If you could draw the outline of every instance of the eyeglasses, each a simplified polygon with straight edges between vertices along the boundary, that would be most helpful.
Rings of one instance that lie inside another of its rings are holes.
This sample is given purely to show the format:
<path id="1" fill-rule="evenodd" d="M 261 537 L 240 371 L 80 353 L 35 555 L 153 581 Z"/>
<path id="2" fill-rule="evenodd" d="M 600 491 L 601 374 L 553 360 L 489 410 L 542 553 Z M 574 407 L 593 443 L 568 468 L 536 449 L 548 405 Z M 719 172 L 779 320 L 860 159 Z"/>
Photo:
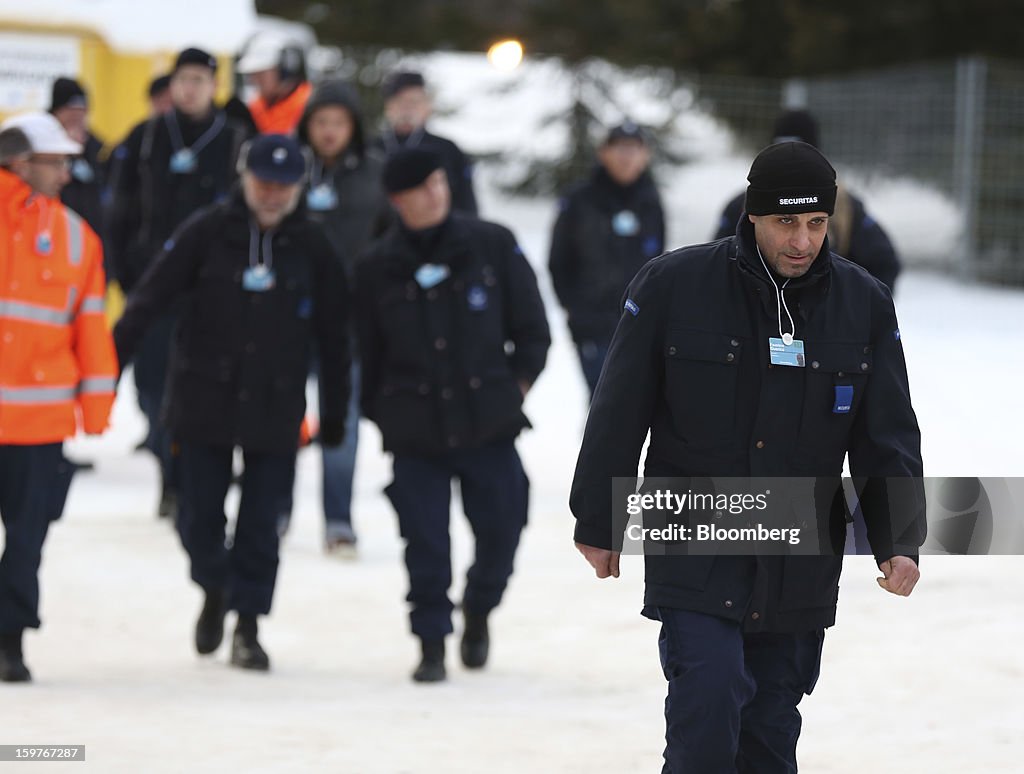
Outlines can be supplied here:
<path id="1" fill-rule="evenodd" d="M 29 158 L 30 163 L 46 165 L 67 171 L 71 170 L 73 163 L 71 159 L 66 157 L 59 157 L 55 158 L 51 157 L 46 158 L 35 156 Z"/>

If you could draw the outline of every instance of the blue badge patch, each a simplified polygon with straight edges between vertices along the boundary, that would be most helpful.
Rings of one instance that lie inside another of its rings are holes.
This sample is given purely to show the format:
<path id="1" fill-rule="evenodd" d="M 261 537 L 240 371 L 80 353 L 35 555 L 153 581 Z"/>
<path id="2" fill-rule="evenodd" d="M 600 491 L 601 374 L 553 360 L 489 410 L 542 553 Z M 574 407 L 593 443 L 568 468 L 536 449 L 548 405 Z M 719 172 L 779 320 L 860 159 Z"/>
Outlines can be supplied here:
<path id="1" fill-rule="evenodd" d="M 854 395 L 854 387 L 851 385 L 835 385 L 835 400 L 832 412 L 838 414 L 849 413 L 851 409 Z"/>
<path id="2" fill-rule="evenodd" d="M 644 254 L 648 257 L 653 257 L 657 255 L 661 252 L 661 243 L 659 238 L 655 236 L 649 236 L 644 239 L 643 246 Z"/>
<path id="3" fill-rule="evenodd" d="M 627 299 L 624 305 L 624 310 L 629 312 L 635 317 L 637 316 L 640 310 L 639 306 L 631 299 Z"/>
<path id="4" fill-rule="evenodd" d="M 485 288 L 479 285 L 472 285 L 467 292 L 467 302 L 470 310 L 476 312 L 481 312 L 486 310 L 488 306 L 488 294 Z"/>
<path id="5" fill-rule="evenodd" d="M 895 329 L 893 333 L 894 337 L 896 341 L 901 341 L 901 334 L 899 329 Z"/>
<path id="6" fill-rule="evenodd" d="M 312 317 L 313 307 L 313 302 L 311 298 L 307 297 L 303 297 L 299 301 L 296 312 L 298 319 L 309 319 Z"/>
<path id="7" fill-rule="evenodd" d="M 174 239 L 167 239 L 163 245 L 163 250 L 167 252 L 171 251 L 175 247 L 175 243 Z"/>

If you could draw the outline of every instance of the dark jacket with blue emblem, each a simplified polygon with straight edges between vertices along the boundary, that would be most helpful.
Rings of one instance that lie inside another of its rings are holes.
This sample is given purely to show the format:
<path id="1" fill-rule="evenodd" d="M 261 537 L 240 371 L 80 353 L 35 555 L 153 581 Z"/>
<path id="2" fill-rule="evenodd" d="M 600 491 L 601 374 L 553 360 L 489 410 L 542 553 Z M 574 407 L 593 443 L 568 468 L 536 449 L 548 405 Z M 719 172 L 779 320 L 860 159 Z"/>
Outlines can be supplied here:
<path id="1" fill-rule="evenodd" d="M 911 404 L 905 361 L 889 290 L 860 267 L 829 252 L 827 241 L 806 275 L 790 281 L 784 294 L 805 350 L 805 368 L 770 364 L 767 339 L 779 336 L 777 290 L 757 256 L 752 225 L 748 221 L 734 237 L 674 251 L 647 264 L 627 290 L 628 308 L 623 312 L 589 416 L 571 493 L 578 542 L 607 549 L 623 545 L 624 516 L 613 512 L 611 478 L 635 476 L 647 432 L 651 435 L 643 475 L 681 477 L 813 477 L 822 556 L 646 556 L 646 605 L 686 609 L 742 621 L 747 630 L 800 631 L 834 624 L 846 523 L 839 481 L 847 453 L 853 477 L 866 477 L 861 502 L 872 549 L 879 563 L 898 553 L 916 558 L 926 532 L 919 427 Z M 837 406 L 837 396 L 853 391 L 849 404 Z"/>
<path id="2" fill-rule="evenodd" d="M 301 205 L 272 234 L 270 244 L 274 287 L 259 293 L 244 288 L 243 276 L 250 263 L 251 220 L 239 189 L 228 201 L 205 208 L 182 225 L 128 297 L 125 311 L 114 332 L 120 363 L 128 363 L 149 325 L 176 302 L 181 312 L 174 345 L 165 410 L 167 424 L 176 440 L 268 452 L 295 450 L 305 409 L 305 389 L 311 345 L 315 342 L 321 357 L 321 379 L 324 384 L 321 425 L 343 427 L 350 387 L 349 300 L 344 273 L 320 227 L 309 220 Z"/>
<path id="3" fill-rule="evenodd" d="M 357 267 L 356 320 L 362 362 L 362 413 L 379 425 L 385 450 L 398 454 L 428 456 L 513 439 L 529 424 L 523 412 L 520 382 L 532 385 L 544 367 L 551 337 L 534 272 L 508 229 L 454 212 L 426 246 L 420 243 L 398 224 L 367 251 Z M 450 276 L 429 288 L 416 281 L 416 272 L 425 262 L 449 267 Z"/>
<path id="4" fill-rule="evenodd" d="M 549 269 L 557 297 L 567 313 L 570 330 L 576 342 L 610 340 L 619 318 L 622 292 L 643 264 L 663 251 L 665 239 L 664 216 L 659 196 L 651 175 L 646 172 L 631 186 L 618 186 L 599 165 L 590 178 L 570 191 L 561 201 L 559 214 L 554 227 L 549 257 Z"/>
<path id="5" fill-rule="evenodd" d="M 218 110 L 213 110 L 206 119 L 194 121 L 175 111 L 151 118 L 137 125 L 113 153 L 111 171 L 112 199 L 107 238 L 116 278 L 126 292 L 136 284 L 175 229 L 199 209 L 226 198 L 236 178 L 236 161 L 240 148 L 246 137 L 245 130 Z M 179 141 L 190 148 L 209 132 L 209 138 L 201 149 L 197 150 L 195 168 L 186 172 L 171 171 L 171 160 Z"/>

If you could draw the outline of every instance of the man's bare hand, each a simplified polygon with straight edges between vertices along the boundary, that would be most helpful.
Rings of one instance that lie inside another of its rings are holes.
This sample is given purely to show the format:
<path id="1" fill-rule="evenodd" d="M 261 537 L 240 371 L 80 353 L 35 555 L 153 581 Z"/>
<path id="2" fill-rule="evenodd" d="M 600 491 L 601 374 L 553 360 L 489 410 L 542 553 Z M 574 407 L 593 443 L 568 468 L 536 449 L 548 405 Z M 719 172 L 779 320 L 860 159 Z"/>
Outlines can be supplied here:
<path id="1" fill-rule="evenodd" d="M 601 579 L 610 577 L 619 578 L 619 568 L 620 552 L 598 548 L 575 542 L 576 547 L 595 570 L 597 577 Z"/>
<path id="2" fill-rule="evenodd" d="M 876 579 L 880 587 L 891 593 L 901 596 L 910 596 L 920 577 L 919 568 L 913 560 L 904 556 L 895 556 L 880 565 L 880 569 L 883 573 L 884 577 Z"/>

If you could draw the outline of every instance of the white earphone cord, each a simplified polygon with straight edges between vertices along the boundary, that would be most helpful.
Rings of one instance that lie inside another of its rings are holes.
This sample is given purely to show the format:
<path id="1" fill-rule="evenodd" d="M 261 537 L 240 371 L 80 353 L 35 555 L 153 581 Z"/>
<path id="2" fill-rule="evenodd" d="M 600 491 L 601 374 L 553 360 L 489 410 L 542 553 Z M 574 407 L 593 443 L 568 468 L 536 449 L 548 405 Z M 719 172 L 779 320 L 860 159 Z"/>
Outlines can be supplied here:
<path id="1" fill-rule="evenodd" d="M 777 296 L 778 322 L 780 339 L 785 336 L 782 326 L 782 310 L 785 309 L 792 331 L 792 335 L 795 336 L 795 324 L 784 298 L 784 290 L 790 279 L 787 278 L 780 289 L 765 261 L 758 246 L 757 249 L 758 255 L 769 278 L 776 290 Z"/>

